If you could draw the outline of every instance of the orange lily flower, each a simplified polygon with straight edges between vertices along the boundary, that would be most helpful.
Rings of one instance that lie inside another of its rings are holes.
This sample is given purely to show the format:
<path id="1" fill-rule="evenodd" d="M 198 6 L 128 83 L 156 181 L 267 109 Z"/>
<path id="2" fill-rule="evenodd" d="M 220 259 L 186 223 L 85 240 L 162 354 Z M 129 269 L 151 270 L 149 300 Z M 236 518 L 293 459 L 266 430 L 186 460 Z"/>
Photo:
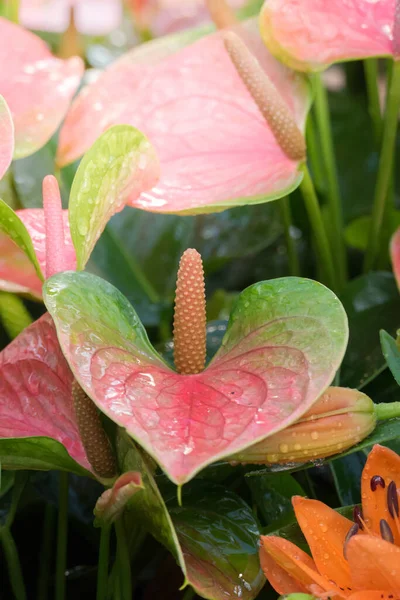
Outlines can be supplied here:
<path id="1" fill-rule="evenodd" d="M 361 484 L 362 506 L 354 508 L 354 521 L 349 520 L 321 502 L 296 496 L 292 500 L 296 517 L 312 553 L 312 558 L 288 540 L 275 536 L 262 536 L 260 551 L 261 566 L 269 582 L 278 593 L 285 594 L 296 592 L 308 593 L 321 600 L 400 600 L 400 530 L 399 507 L 400 483 L 400 456 L 386 447 L 375 445 L 369 455 L 363 471 Z"/>

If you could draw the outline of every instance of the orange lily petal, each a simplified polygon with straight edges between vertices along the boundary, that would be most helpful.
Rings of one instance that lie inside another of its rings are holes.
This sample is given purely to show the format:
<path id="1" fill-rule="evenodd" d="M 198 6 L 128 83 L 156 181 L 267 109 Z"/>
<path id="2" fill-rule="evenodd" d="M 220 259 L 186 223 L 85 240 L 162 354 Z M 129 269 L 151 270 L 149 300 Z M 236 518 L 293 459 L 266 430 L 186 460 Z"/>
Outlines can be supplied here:
<path id="1" fill-rule="evenodd" d="M 398 525 L 398 518 L 394 519 L 391 515 L 388 509 L 387 498 L 387 489 L 392 480 L 396 482 L 398 495 L 400 490 L 400 457 L 393 451 L 385 447 L 379 445 L 375 445 L 369 455 L 363 471 L 361 482 L 362 502 L 364 519 L 367 525 L 372 531 L 380 536 L 380 520 L 385 519 L 391 528 L 394 538 L 395 544 L 400 546 L 400 533 Z M 371 488 L 371 477 L 378 476 L 382 477 L 385 483 L 385 489 L 378 484 L 374 492 Z"/>
<path id="2" fill-rule="evenodd" d="M 266 577 L 270 583 L 279 594 L 286 594 L 294 592 L 309 592 L 311 586 L 320 588 L 322 592 L 329 591 L 338 593 L 331 596 L 332 600 L 339 600 L 343 597 L 334 585 L 323 577 L 317 572 L 315 564 L 311 557 L 288 540 L 274 536 L 261 536 L 260 560 L 262 568 Z"/>
<path id="3" fill-rule="evenodd" d="M 352 587 L 359 590 L 368 589 L 376 589 L 393 592 L 400 594 L 400 548 L 393 544 L 371 535 L 357 535 L 349 540 L 346 550 L 346 554 L 352 575 Z"/>
<path id="4" fill-rule="evenodd" d="M 397 595 L 395 596 L 389 592 L 383 591 L 360 591 L 354 593 L 349 596 L 348 600 L 400 600 L 400 596 Z"/>
<path id="5" fill-rule="evenodd" d="M 351 588 L 351 578 L 349 566 L 343 554 L 344 541 L 353 523 L 320 501 L 307 499 L 296 495 L 292 500 L 297 520 L 308 543 L 318 570 L 321 574 L 341 588 Z"/>

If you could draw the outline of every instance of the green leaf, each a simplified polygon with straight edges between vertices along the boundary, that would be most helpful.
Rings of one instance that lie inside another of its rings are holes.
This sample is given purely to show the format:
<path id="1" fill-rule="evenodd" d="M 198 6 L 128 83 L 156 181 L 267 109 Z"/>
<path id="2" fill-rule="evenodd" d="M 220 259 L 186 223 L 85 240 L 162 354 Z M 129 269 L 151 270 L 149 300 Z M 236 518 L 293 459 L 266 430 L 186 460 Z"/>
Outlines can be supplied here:
<path id="1" fill-rule="evenodd" d="M 400 352 L 397 346 L 396 341 L 384 330 L 380 330 L 380 337 L 383 355 L 398 385 L 400 385 Z"/>
<path id="2" fill-rule="evenodd" d="M 55 174 L 55 154 L 54 141 L 50 140 L 48 143 L 35 153 L 25 158 L 20 159 L 13 162 L 11 167 L 16 191 L 23 208 L 43 208 L 42 186 L 43 180 L 46 175 Z"/>
<path id="3" fill-rule="evenodd" d="M 371 222 L 371 215 L 364 215 L 352 221 L 345 229 L 345 240 L 348 245 L 361 251 L 365 251 L 367 247 Z M 390 230 L 388 231 L 388 235 L 393 234 L 400 225 L 400 211 L 392 211 L 388 217 L 388 223 L 390 223 Z"/>
<path id="4" fill-rule="evenodd" d="M 36 256 L 31 238 L 25 226 L 17 215 L 4 201 L 0 199 L 0 231 L 12 239 L 14 242 L 26 255 L 35 268 L 38 276 L 42 281 L 44 279 Z"/>
<path id="5" fill-rule="evenodd" d="M 183 507 L 176 506 L 176 487 L 168 485 L 167 499 L 165 503 L 153 475 L 154 467 L 152 461 L 136 447 L 134 442 L 120 429 L 118 443 L 118 453 L 124 470 L 138 470 L 142 474 L 144 489 L 140 491 L 130 500 L 126 517 L 140 523 L 173 554 L 181 567 L 186 580 L 201 597 L 212 600 L 223 600 L 228 597 L 239 597 L 249 600 L 256 598 L 264 582 L 258 559 L 258 527 L 249 507 L 240 497 L 218 485 L 195 480 L 183 488 Z"/>
<path id="6" fill-rule="evenodd" d="M 288 517 L 292 517 L 293 511 L 291 501 L 292 496 L 299 495 L 305 496 L 305 492 L 297 481 L 288 473 L 282 473 L 278 476 L 267 474 L 257 477 L 246 478 L 246 481 L 249 486 L 252 493 L 253 502 L 255 503 L 266 524 L 275 523 L 275 527 L 279 523 L 285 522 Z"/>
<path id="7" fill-rule="evenodd" d="M 341 298 L 349 319 L 350 337 L 346 354 L 342 364 L 340 384 L 347 387 L 361 389 L 384 370 L 386 366 L 385 360 L 382 354 L 379 336 L 379 329 L 385 329 L 392 333 L 396 331 L 400 318 L 400 296 L 392 274 L 383 272 L 376 272 L 361 276 L 351 281 L 347 286 Z"/>
<path id="8" fill-rule="evenodd" d="M 78 270 L 84 269 L 91 253 L 106 224 L 113 214 L 121 210 L 130 196 L 136 197 L 155 183 L 158 172 L 158 163 L 154 150 L 144 135 L 133 127 L 126 125 L 117 125 L 107 130 L 93 145 L 83 158 L 78 168 L 72 185 L 69 206 L 69 214 L 71 234 L 76 252 Z"/>
<path id="9" fill-rule="evenodd" d="M 365 453 L 357 452 L 348 456 L 334 460 L 330 463 L 331 471 L 333 476 L 336 489 L 341 505 L 355 504 L 360 501 L 360 485 L 362 470 L 365 463 Z"/>
<path id="10" fill-rule="evenodd" d="M 38 470 L 58 470 L 70 472 L 91 477 L 91 474 L 72 459 L 63 445 L 52 438 L 45 437 L 41 437 L 18 438 L 8 438 L 0 439 L 0 462 L 3 468 L 17 470 L 21 469 Z"/>

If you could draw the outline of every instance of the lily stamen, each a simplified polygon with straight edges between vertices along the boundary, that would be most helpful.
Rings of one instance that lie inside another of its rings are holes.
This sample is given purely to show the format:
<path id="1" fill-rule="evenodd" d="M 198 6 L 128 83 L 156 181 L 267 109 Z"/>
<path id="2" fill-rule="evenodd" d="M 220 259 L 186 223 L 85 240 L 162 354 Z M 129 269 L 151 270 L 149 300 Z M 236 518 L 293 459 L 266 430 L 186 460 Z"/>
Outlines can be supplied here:
<path id="1" fill-rule="evenodd" d="M 371 478 L 370 482 L 370 486 L 372 491 L 375 492 L 379 486 L 383 489 L 386 487 L 384 479 L 379 475 L 375 475 Z"/>
<path id="2" fill-rule="evenodd" d="M 397 487 L 395 482 L 392 480 L 388 486 L 387 493 L 387 499 L 388 509 L 391 516 L 394 520 L 395 516 L 399 517 L 399 502 L 397 492 Z"/>
<path id="3" fill-rule="evenodd" d="M 343 547 L 343 554 L 346 559 L 346 549 L 349 541 L 352 537 L 358 533 L 360 529 L 359 525 L 356 522 L 349 530 L 345 538 L 345 539 Z"/>
<path id="4" fill-rule="evenodd" d="M 389 524 L 388 523 L 385 519 L 381 519 L 380 522 L 380 530 L 382 539 L 390 543 L 394 543 L 394 537 L 391 529 Z"/>

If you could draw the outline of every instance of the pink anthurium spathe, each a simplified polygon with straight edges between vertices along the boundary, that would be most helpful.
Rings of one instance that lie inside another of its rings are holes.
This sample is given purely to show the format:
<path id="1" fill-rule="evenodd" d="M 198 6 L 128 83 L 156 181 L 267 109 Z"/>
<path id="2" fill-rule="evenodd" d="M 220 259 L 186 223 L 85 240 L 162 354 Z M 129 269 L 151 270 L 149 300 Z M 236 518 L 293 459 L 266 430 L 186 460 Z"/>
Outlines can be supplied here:
<path id="1" fill-rule="evenodd" d="M 77 57 L 64 61 L 54 57 L 50 52 L 46 44 L 36 35 L 5 19 L 0 17 L 0 64 L 2 65 L 0 73 L 0 93 L 7 103 L 12 115 L 15 129 L 15 140 L 14 159 L 21 158 L 32 154 L 44 145 L 56 131 L 64 117 L 73 96 L 80 82 L 84 69 L 83 62 Z"/>
<path id="2" fill-rule="evenodd" d="M 152 148 L 142 134 L 130 126 L 118 126 L 107 131 L 94 145 L 81 162 L 72 185 L 69 211 L 62 211 L 60 194 L 57 181 L 53 176 L 47 176 L 43 183 L 43 210 L 25 210 L 17 214 L 0 200 L 0 230 L 11 238 L 14 249 L 20 249 L 36 273 L 37 282 L 31 283 L 33 293 L 44 276 L 48 277 L 66 270 L 83 269 L 97 240 L 109 218 L 123 207 L 126 197 L 153 185 L 158 172 L 158 164 Z M 101 427 L 96 408 L 77 384 L 61 352 L 51 317 L 46 315 L 21 333 L 0 355 L 0 410 L 3 418 L 0 430 L 0 461 L 6 466 L 15 464 L 15 456 L 19 451 L 19 444 L 13 445 L 12 440 L 17 437 L 35 446 L 35 438 L 39 439 L 34 455 L 42 465 L 43 455 L 49 454 L 46 441 L 41 438 L 59 441 L 64 446 L 72 458 L 85 468 L 89 466 L 99 478 L 111 478 L 116 470 L 108 440 Z M 57 448 L 45 465 L 59 467 Z M 25 457 L 24 468 L 35 468 L 37 463 Z M 29 283 L 22 281 L 22 270 L 18 275 L 21 287 Z M 94 437 L 94 423 L 98 431 Z M 9 269 L 11 281 L 12 286 L 13 274 Z"/>
<path id="3" fill-rule="evenodd" d="M 205 0 L 128 0 L 127 3 L 131 9 L 138 25 L 142 29 L 150 31 L 154 36 L 158 37 L 200 25 L 210 21 L 210 17 Z M 234 0 L 230 2 L 231 9 L 238 9 L 247 5 L 250 0 Z"/>
<path id="4" fill-rule="evenodd" d="M 75 24 L 77 31 L 85 35 L 106 35 L 119 27 L 123 14 L 122 0 L 21 0 L 19 17 L 22 24 L 29 29 L 62 33 L 67 30 L 70 23 L 71 10 L 73 10 Z"/>
<path id="5" fill-rule="evenodd" d="M 396 0 L 266 0 L 260 15 L 260 21 L 262 37 L 270 51 L 284 63 L 293 68 L 303 71 L 319 71 L 336 62 L 379 56 L 398 56 L 400 48 L 398 39 L 400 12 Z"/>
<path id="6" fill-rule="evenodd" d="M 0 290 L 27 294 L 40 299 L 43 279 L 58 271 L 83 269 L 97 240 L 111 216 L 123 208 L 127 197 L 138 197 L 142 191 L 151 188 L 157 180 L 159 168 L 157 159 L 151 146 L 142 134 L 130 126 L 118 126 L 107 131 L 93 146 L 81 162 L 73 183 L 68 210 L 61 211 L 61 200 L 57 182 L 53 176 L 46 177 L 43 183 L 43 199 L 44 209 L 23 209 L 15 212 L 0 199 Z"/>
<path id="7" fill-rule="evenodd" d="M 62 166 L 78 158 L 101 132 L 116 123 L 130 123 L 142 130 L 156 149 L 161 165 L 161 177 L 154 188 L 131 201 L 131 205 L 145 210 L 168 213 L 201 213 L 222 210 L 234 206 L 264 202 L 281 197 L 298 186 L 302 178 L 301 159 L 293 160 L 285 154 L 236 69 L 224 45 L 224 32 L 219 32 L 190 43 L 198 33 L 187 33 L 146 44 L 126 54 L 102 74 L 97 81 L 83 89 L 73 104 L 60 133 L 57 161 Z M 263 71 L 276 87 L 288 114 L 299 130 L 303 130 L 310 100 L 308 85 L 303 77 L 280 64 L 265 48 L 260 38 L 256 21 L 249 21 L 234 28 L 256 58 Z"/>
<path id="8" fill-rule="evenodd" d="M 400 290 L 400 227 L 392 237 L 390 245 L 390 252 L 393 270 L 397 284 L 397 285 Z"/>
<path id="9" fill-rule="evenodd" d="M 174 333 L 176 373 L 154 350 L 132 306 L 116 288 L 96 276 L 85 273 L 64 273 L 51 278 L 44 284 L 44 301 L 54 320 L 63 352 L 80 386 L 105 414 L 129 433 L 159 464 L 174 483 L 184 484 L 208 464 L 246 448 L 293 423 L 312 406 L 331 381 L 344 355 L 348 334 L 346 313 L 335 295 L 319 283 L 299 278 L 284 278 L 256 284 L 243 291 L 235 305 L 220 349 L 205 370 L 205 315 L 204 282 L 200 257 L 195 250 L 189 250 L 183 255 L 179 269 L 175 308 Z"/>
<path id="10" fill-rule="evenodd" d="M 2 178 L 11 163 L 14 151 L 14 127 L 10 111 L 3 97 L 0 95 L 0 179 Z"/>

